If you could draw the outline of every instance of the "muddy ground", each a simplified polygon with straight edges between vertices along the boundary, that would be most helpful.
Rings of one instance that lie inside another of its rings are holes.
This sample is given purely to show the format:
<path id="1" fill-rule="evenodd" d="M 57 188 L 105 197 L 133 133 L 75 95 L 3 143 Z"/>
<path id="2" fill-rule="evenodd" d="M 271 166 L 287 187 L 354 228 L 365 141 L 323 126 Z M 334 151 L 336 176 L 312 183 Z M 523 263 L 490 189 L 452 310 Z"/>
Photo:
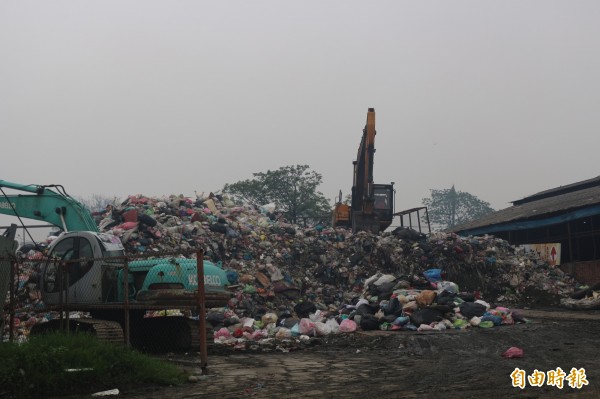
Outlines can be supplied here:
<path id="1" fill-rule="evenodd" d="M 198 382 L 175 387 L 148 387 L 122 393 L 118 396 L 129 399 L 156 398 L 184 399 L 201 398 L 402 398 L 561 398 L 600 398 L 600 351 L 598 335 L 600 312 L 554 312 L 528 311 L 531 323 L 485 329 L 428 333 L 402 332 L 365 332 L 319 339 L 303 350 L 289 353 L 252 351 L 238 352 L 214 348 L 209 351 L 207 375 L 200 376 Z M 517 367 L 529 374 L 535 370 L 544 371 L 556 370 L 558 366 L 568 374 L 572 368 L 584 368 L 589 385 L 578 389 L 570 388 L 566 379 L 563 389 L 545 384 L 541 387 L 527 385 L 524 390 L 513 386 L 510 375 Z M 199 374 L 200 359 L 196 353 L 168 357 L 192 373 Z M 500 354 L 514 346 L 524 349 L 524 357 L 519 359 L 505 359 Z"/>

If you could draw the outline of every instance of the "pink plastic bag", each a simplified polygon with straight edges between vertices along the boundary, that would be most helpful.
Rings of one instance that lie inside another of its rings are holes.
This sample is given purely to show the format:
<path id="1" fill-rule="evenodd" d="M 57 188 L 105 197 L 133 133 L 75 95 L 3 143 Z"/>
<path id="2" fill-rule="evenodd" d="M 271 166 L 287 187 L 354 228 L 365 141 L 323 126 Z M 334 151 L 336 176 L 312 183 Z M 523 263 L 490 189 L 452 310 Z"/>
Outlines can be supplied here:
<path id="1" fill-rule="evenodd" d="M 339 331 L 344 333 L 355 332 L 357 328 L 357 323 L 352 320 L 348 319 L 344 319 L 340 324 Z"/>
<path id="2" fill-rule="evenodd" d="M 523 354 L 523 349 L 516 347 L 511 347 L 501 355 L 503 356 L 501 357 L 508 358 L 522 358 L 524 353 Z"/>
<path id="3" fill-rule="evenodd" d="M 117 227 L 119 227 L 124 230 L 130 230 L 136 227 L 137 227 L 137 222 L 126 222 Z"/>
<path id="4" fill-rule="evenodd" d="M 231 338 L 231 334 L 229 330 L 227 328 L 223 327 L 216 332 L 214 334 L 214 338 L 217 339 L 221 337 L 227 338 L 225 339 Z"/>
<path id="5" fill-rule="evenodd" d="M 314 324 L 310 319 L 306 318 L 302 318 L 299 323 L 299 330 L 300 334 L 311 335 L 315 335 L 315 326 Z"/>

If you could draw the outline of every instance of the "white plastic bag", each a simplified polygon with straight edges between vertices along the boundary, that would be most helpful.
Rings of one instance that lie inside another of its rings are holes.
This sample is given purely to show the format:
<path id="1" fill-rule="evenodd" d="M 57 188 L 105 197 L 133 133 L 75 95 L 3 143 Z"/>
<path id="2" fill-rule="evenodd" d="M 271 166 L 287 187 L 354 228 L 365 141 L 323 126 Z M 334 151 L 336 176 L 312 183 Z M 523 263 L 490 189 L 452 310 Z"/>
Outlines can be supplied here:
<path id="1" fill-rule="evenodd" d="M 340 326 L 335 319 L 331 318 L 327 320 L 325 324 L 327 324 L 330 328 L 330 330 L 332 334 L 336 334 L 340 333 Z"/>
<path id="2" fill-rule="evenodd" d="M 331 334 L 331 328 L 328 324 L 321 322 L 315 322 L 314 324 L 316 336 L 326 336 Z"/>

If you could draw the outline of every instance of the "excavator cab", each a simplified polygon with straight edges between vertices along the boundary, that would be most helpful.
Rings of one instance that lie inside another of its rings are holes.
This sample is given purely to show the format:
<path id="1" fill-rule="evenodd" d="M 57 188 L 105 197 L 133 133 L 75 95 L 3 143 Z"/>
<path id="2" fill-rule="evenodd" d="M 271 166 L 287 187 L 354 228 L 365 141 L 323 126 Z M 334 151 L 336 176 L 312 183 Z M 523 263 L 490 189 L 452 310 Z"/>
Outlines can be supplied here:
<path id="1" fill-rule="evenodd" d="M 385 230 L 391 224 L 393 216 L 393 200 L 394 190 L 392 184 L 374 184 L 373 187 L 374 208 L 373 212 L 380 225 L 380 231 Z"/>
<path id="2" fill-rule="evenodd" d="M 371 184 L 366 196 L 362 203 L 363 207 L 352 211 L 351 226 L 354 233 L 361 230 L 365 231 L 369 231 L 375 234 L 385 231 L 392 223 L 394 208 L 394 189 L 393 184 Z"/>

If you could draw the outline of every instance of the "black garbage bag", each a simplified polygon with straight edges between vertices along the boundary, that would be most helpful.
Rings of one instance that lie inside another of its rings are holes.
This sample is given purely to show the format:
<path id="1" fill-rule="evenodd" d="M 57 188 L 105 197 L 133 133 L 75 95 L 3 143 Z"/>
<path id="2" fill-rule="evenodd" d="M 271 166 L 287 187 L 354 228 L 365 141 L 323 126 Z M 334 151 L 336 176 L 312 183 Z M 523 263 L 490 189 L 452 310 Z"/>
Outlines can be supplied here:
<path id="1" fill-rule="evenodd" d="M 256 321 L 261 320 L 262 316 L 263 316 L 267 313 L 267 309 L 263 307 L 262 307 L 255 309 L 256 310 L 252 313 Z"/>
<path id="2" fill-rule="evenodd" d="M 153 227 L 157 225 L 157 221 L 149 215 L 142 213 L 138 215 L 138 221 L 142 224 L 146 225 L 150 227 Z"/>
<path id="3" fill-rule="evenodd" d="M 472 293 L 460 292 L 458 295 L 459 298 L 466 302 L 474 302 L 475 300 L 475 295 Z"/>
<path id="4" fill-rule="evenodd" d="M 373 315 L 379 310 L 379 306 L 375 304 L 371 304 L 363 303 L 365 304 L 361 304 L 356 310 L 356 313 L 362 316 L 369 315 Z"/>
<path id="5" fill-rule="evenodd" d="M 429 306 L 429 308 L 434 309 L 438 311 L 443 314 L 450 313 L 454 313 L 454 305 L 447 305 L 435 303 L 433 303 L 433 304 Z"/>
<path id="6" fill-rule="evenodd" d="M 373 315 L 365 315 L 361 317 L 360 324 L 361 329 L 365 331 L 374 330 L 380 329 L 379 328 L 380 323 L 379 320 Z"/>
<path id="7" fill-rule="evenodd" d="M 486 306 L 479 303 L 471 302 L 465 302 L 459 305 L 461 314 L 467 318 L 467 319 L 471 319 L 473 317 L 481 317 L 486 311 Z"/>
<path id="8" fill-rule="evenodd" d="M 388 303 L 387 307 L 384 308 L 384 315 L 389 315 L 400 316 L 402 313 L 402 305 L 397 298 L 392 298 Z"/>
<path id="9" fill-rule="evenodd" d="M 294 310 L 298 316 L 298 317 L 303 318 L 304 318 L 308 317 L 310 313 L 315 313 L 317 309 L 315 304 L 311 302 L 307 301 L 305 301 L 297 304 L 294 308 Z"/>
<path id="10" fill-rule="evenodd" d="M 436 296 L 434 302 L 441 305 L 454 306 L 454 301 L 457 295 L 448 291 L 444 290 Z"/>
<path id="11" fill-rule="evenodd" d="M 374 294 L 378 296 L 379 300 L 386 300 L 390 298 L 393 292 L 396 283 L 397 282 L 393 281 L 391 282 L 383 283 L 371 290 Z"/>
<path id="12" fill-rule="evenodd" d="M 225 319 L 225 315 L 223 313 L 215 312 L 209 312 L 207 315 L 206 320 L 214 327 L 222 325 Z"/>
<path id="13" fill-rule="evenodd" d="M 227 226 L 225 224 L 219 223 L 214 223 L 209 226 L 209 230 L 215 232 L 226 234 L 227 230 Z"/>
<path id="14" fill-rule="evenodd" d="M 228 317 L 230 318 L 225 318 L 223 321 L 223 325 L 226 327 L 228 327 L 239 323 L 240 322 L 239 318 L 235 317 Z"/>
<path id="15" fill-rule="evenodd" d="M 416 230 L 404 227 L 398 227 L 392 231 L 392 234 L 398 238 L 401 239 L 412 241 L 417 241 L 422 240 L 426 238 L 426 235 L 418 232 Z"/>
<path id="16" fill-rule="evenodd" d="M 418 310 L 412 314 L 410 316 L 411 321 L 414 325 L 419 326 L 422 324 L 430 324 L 434 322 L 441 321 L 443 317 L 441 312 L 435 309 L 428 308 Z"/>
<path id="17" fill-rule="evenodd" d="M 594 291 L 596 291 L 600 290 L 600 283 L 597 283 L 591 287 L 575 291 L 570 296 L 571 299 L 577 299 L 577 300 L 585 298 L 585 297 L 592 296 Z"/>

